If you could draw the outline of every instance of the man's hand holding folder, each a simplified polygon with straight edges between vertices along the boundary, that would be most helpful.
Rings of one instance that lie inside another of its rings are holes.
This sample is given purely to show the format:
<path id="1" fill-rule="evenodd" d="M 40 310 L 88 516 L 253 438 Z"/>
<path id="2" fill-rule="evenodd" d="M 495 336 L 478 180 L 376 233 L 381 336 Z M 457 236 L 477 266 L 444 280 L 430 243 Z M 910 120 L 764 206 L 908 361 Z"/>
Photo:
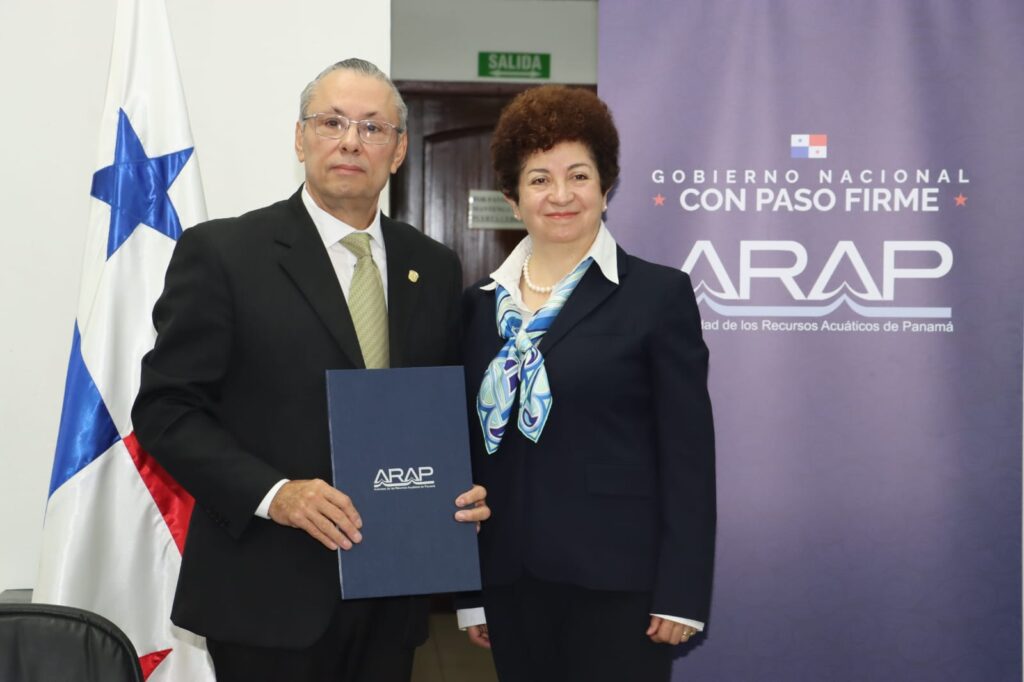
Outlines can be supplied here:
<path id="1" fill-rule="evenodd" d="M 350 497 L 320 479 L 289 481 L 280 488 L 271 503 L 269 512 L 272 520 L 279 524 L 300 529 L 305 531 L 332 551 L 339 549 L 347 550 L 362 541 L 362 521 Z M 461 494 L 454 502 L 459 511 L 455 512 L 455 520 L 465 523 L 476 523 L 479 532 L 480 523 L 490 518 L 490 510 L 486 503 L 486 491 L 481 485 L 474 485 L 471 489 Z"/>

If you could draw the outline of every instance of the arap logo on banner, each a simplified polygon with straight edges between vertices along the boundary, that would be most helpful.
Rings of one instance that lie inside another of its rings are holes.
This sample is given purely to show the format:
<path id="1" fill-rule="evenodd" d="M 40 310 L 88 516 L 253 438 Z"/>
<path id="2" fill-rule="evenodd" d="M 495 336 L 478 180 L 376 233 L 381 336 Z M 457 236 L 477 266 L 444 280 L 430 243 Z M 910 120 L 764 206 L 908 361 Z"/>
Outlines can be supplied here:
<path id="1" fill-rule="evenodd" d="M 937 301 L 925 305 L 904 303 L 900 298 L 907 280 L 938 280 L 951 273 L 955 256 L 949 244 L 939 239 L 836 240 L 831 250 L 812 258 L 804 244 L 794 239 L 758 239 L 722 240 L 700 239 L 696 240 L 680 266 L 693 277 L 698 300 L 715 313 L 726 318 L 830 318 L 834 313 L 850 311 L 859 318 L 883 318 L 891 322 L 862 324 L 765 322 L 760 325 L 726 325 L 726 329 L 790 331 L 954 331 L 952 308 Z M 666 207 L 665 192 L 678 187 L 677 206 L 685 213 L 818 213 L 841 212 L 852 214 L 932 213 L 967 206 L 963 188 L 971 182 L 965 168 L 818 168 L 652 169 L 649 181 L 657 186 L 652 201 L 656 207 Z M 812 160 L 828 159 L 828 134 L 791 134 L 789 158 Z M 707 320 L 704 329 L 719 329 L 715 320 Z"/>

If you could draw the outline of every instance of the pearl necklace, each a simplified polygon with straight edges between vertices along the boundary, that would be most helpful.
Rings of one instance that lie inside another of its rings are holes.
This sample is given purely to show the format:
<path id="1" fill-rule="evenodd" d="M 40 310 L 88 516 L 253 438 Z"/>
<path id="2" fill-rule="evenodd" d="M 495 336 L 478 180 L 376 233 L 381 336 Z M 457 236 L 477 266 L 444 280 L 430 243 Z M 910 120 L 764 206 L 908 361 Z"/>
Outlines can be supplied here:
<path id="1" fill-rule="evenodd" d="M 532 253 L 526 257 L 523 263 L 522 272 L 523 278 L 529 290 L 539 294 L 548 294 L 552 292 L 554 288 L 554 285 L 542 287 L 537 285 L 531 280 L 529 272 L 529 263 Z"/>

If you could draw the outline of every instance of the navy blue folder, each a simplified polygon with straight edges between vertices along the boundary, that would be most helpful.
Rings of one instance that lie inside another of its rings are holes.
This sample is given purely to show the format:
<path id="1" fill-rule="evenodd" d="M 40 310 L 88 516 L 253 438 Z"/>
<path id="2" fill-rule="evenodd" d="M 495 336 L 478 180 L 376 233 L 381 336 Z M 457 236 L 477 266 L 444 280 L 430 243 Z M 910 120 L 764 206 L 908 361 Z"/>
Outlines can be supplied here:
<path id="1" fill-rule="evenodd" d="M 352 499 L 362 519 L 363 541 L 347 551 L 338 550 L 342 599 L 467 591 L 481 588 L 475 524 L 454 521 L 456 496 L 472 487 L 463 367 L 425 367 L 378 370 L 328 370 L 327 385 L 334 485 Z"/>

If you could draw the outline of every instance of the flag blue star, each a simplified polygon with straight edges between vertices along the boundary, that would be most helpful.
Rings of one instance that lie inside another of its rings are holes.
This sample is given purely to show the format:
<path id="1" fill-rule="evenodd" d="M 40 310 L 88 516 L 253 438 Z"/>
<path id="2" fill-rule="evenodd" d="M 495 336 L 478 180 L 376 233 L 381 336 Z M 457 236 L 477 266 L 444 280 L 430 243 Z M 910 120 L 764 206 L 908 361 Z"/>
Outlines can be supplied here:
<path id="1" fill-rule="evenodd" d="M 179 218 L 167 192 L 192 154 L 193 147 L 157 157 L 148 157 L 125 112 L 120 109 L 113 165 L 101 169 L 94 174 L 91 195 L 111 206 L 111 213 L 107 252 L 108 259 L 133 232 L 139 224 L 144 224 L 176 241 L 182 232 Z"/>

